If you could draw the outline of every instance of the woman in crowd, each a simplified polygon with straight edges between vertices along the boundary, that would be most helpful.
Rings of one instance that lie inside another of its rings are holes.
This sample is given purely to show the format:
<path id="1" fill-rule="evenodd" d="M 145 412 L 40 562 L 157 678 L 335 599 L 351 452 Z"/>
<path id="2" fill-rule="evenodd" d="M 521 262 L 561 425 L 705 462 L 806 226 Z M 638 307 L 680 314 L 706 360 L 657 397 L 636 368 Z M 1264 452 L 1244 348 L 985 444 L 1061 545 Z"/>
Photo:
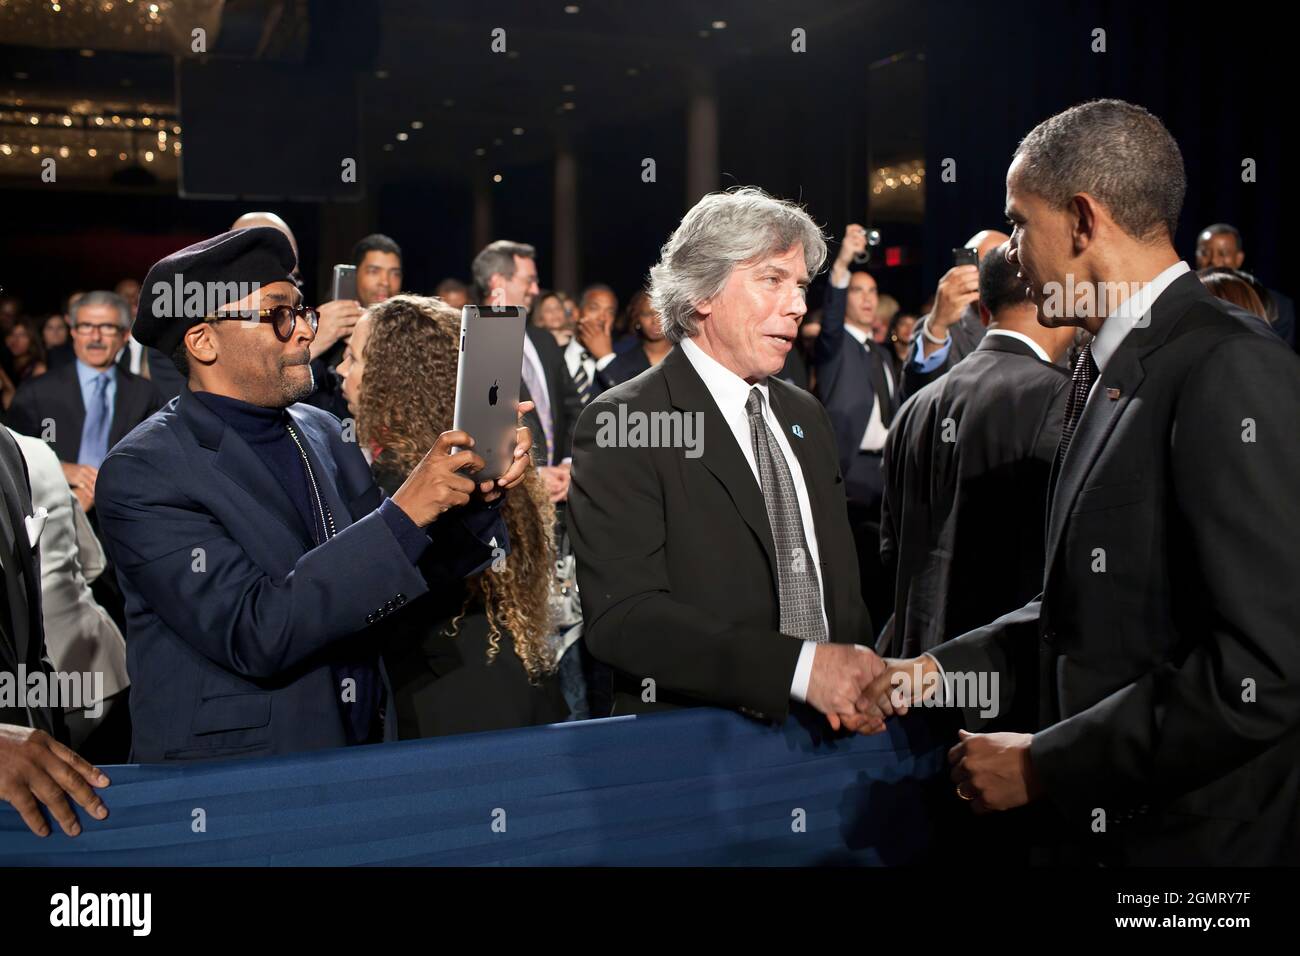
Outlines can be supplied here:
<path id="1" fill-rule="evenodd" d="M 12 327 L 5 335 L 5 343 L 14 358 L 14 382 L 18 387 L 26 380 L 44 374 L 46 370 L 45 355 L 40 336 L 32 319 L 22 315 L 16 319 Z"/>
<path id="2" fill-rule="evenodd" d="M 634 330 L 639 340 L 639 346 L 621 354 L 602 370 L 597 372 L 597 378 L 603 390 L 636 376 L 660 362 L 672 350 L 672 344 L 664 335 L 659 314 L 655 311 L 646 292 L 642 289 L 632 297 L 626 308 L 626 325 Z"/>
<path id="3" fill-rule="evenodd" d="M 543 291 L 534 304 L 529 321 L 535 326 L 550 332 L 562 349 L 567 346 L 574 333 L 575 327 L 574 316 L 563 291 Z"/>
<path id="4" fill-rule="evenodd" d="M 890 321 L 887 334 L 889 349 L 886 354 L 891 362 L 891 369 L 896 383 L 901 381 L 902 370 L 911 345 L 916 320 L 915 316 L 903 311 L 898 311 Z"/>
<path id="5" fill-rule="evenodd" d="M 398 629 L 384 651 L 384 664 L 392 684 L 400 739 L 494 730 L 562 721 L 568 713 L 556 678 L 550 621 L 550 602 L 554 572 L 554 512 L 541 478 L 534 472 L 500 504 L 510 539 L 510 550 L 477 576 L 431 591 L 407 607 L 394 622 Z M 350 411 L 356 418 L 359 439 L 371 452 L 376 483 L 391 495 L 441 434 L 452 427 L 460 323 L 457 313 L 436 299 L 401 294 L 372 307 L 358 320 L 338 370 Z M 422 560 L 437 561 L 440 555 L 427 553 Z"/>
<path id="6" fill-rule="evenodd" d="M 1268 312 L 1255 287 L 1253 277 L 1239 270 L 1223 267 L 1212 267 L 1199 270 L 1198 276 L 1209 292 L 1216 297 L 1230 302 L 1272 324 Z"/>
<path id="7" fill-rule="evenodd" d="M 69 322 L 63 314 L 53 313 L 47 317 L 41 327 L 42 340 L 45 351 L 47 367 L 51 369 L 74 360 L 75 356 L 71 342 Z"/>

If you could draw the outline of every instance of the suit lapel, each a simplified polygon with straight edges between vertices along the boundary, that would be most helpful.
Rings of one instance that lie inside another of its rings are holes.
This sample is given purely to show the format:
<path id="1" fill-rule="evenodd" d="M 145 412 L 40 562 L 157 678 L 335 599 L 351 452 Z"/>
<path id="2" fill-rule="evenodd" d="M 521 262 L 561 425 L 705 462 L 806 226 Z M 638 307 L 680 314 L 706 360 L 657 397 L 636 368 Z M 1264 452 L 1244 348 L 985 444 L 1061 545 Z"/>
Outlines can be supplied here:
<path id="1" fill-rule="evenodd" d="M 33 634 L 33 622 L 39 627 L 40 611 L 39 569 L 36 565 L 36 554 L 28 540 L 24 509 L 31 498 L 26 490 L 17 486 L 17 475 L 4 474 L 0 487 L 5 504 L 0 522 L 0 546 L 4 547 L 3 556 L 13 649 L 16 661 L 25 662 L 31 667 L 39 667 L 43 648 L 39 629 Z M 21 456 L 21 450 L 15 444 L 15 454 Z"/>
<path id="2" fill-rule="evenodd" d="M 15 665 L 26 660 L 26 642 L 21 635 L 25 628 L 20 625 L 19 618 L 23 617 L 21 608 L 15 605 L 14 598 L 18 592 L 14 576 L 20 574 L 15 543 L 15 505 L 19 499 L 13 482 L 6 470 L 0 472 L 0 492 L 3 496 L 4 507 L 0 511 L 0 546 L 3 550 L 4 577 L 7 590 L 4 601 L 8 607 L 8 619 L 0 623 L 0 639 L 6 643 L 4 660 L 12 659 Z"/>
<path id="3" fill-rule="evenodd" d="M 76 360 L 59 370 L 67 379 L 67 386 L 58 390 L 58 405 L 64 410 L 55 417 L 56 440 L 63 461 L 76 463 L 79 456 L 81 440 L 86 418 L 84 397 L 81 388 Z"/>
<path id="4" fill-rule="evenodd" d="M 1117 422 L 1134 397 L 1145 376 L 1143 361 L 1164 344 L 1189 308 L 1210 296 L 1194 273 L 1188 273 L 1173 281 L 1151 306 L 1147 321 L 1137 323 L 1121 342 L 1095 386 L 1058 473 L 1054 468 L 1046 547 L 1049 574 L 1062 539 L 1070 511 Z"/>
<path id="5" fill-rule="evenodd" d="M 774 589 L 776 585 L 776 556 L 765 502 L 752 470 L 734 439 L 732 431 L 702 380 L 681 348 L 674 348 L 662 362 L 673 406 L 682 411 L 703 413 L 704 419 L 704 436 L 718 436 L 704 439 L 704 452 L 700 460 L 727 490 L 737 510 L 759 540 L 768 558 Z"/>
<path id="6" fill-rule="evenodd" d="M 110 449 L 126 435 L 126 423 L 132 420 L 136 396 L 134 376 L 119 363 L 117 369 L 116 391 L 109 433 L 108 444 Z"/>
<path id="7" fill-rule="evenodd" d="M 228 427 L 222 419 L 203 405 L 186 386 L 180 394 L 177 409 L 187 423 L 200 445 L 215 452 L 214 463 L 217 470 L 245 491 L 253 500 L 255 506 L 263 510 L 307 549 L 313 545 L 312 533 L 305 526 L 294 504 L 280 482 L 236 431 Z"/>
<path id="8" fill-rule="evenodd" d="M 288 411 L 300 436 L 304 438 L 308 457 L 321 494 L 334 519 L 336 530 L 341 530 L 351 524 L 351 512 L 338 487 L 334 460 L 328 456 L 329 438 L 311 420 L 307 415 L 291 406 Z"/>

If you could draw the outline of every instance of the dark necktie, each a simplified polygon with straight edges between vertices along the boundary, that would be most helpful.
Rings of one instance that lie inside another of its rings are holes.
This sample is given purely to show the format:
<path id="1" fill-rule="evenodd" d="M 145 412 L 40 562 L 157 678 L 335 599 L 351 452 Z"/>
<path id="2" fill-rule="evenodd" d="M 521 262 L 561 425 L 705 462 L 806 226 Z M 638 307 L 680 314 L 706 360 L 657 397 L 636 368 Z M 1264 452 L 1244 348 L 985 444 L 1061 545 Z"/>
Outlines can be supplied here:
<path id="1" fill-rule="evenodd" d="M 746 402 L 753 448 L 777 557 L 781 633 L 816 642 L 824 642 L 828 639 L 823 613 L 819 581 L 807 545 L 796 493 L 789 467 L 763 416 L 763 397 L 760 389 L 752 388 Z"/>
<path id="2" fill-rule="evenodd" d="M 583 405 L 588 404 L 591 398 L 592 387 L 591 380 L 586 371 L 585 363 L 590 357 L 590 353 L 583 351 L 579 363 L 573 377 L 575 384 Z"/>
<path id="3" fill-rule="evenodd" d="M 1057 452 L 1056 465 L 1058 474 L 1064 460 L 1079 420 L 1082 414 L 1092 387 L 1100 372 L 1092 356 L 1092 344 L 1090 340 L 1081 351 L 1076 361 L 1072 376 L 1073 385 L 1067 400 L 1062 434 Z"/>

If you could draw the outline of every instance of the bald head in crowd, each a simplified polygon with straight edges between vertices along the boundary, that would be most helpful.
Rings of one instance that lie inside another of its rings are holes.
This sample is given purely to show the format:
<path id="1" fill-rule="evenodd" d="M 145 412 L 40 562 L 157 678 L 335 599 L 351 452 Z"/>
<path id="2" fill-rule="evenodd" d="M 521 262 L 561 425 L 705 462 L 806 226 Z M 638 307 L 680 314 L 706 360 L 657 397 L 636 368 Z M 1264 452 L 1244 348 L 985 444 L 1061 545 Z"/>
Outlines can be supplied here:
<path id="1" fill-rule="evenodd" d="M 230 231 L 247 228 L 264 226 L 276 229 L 286 237 L 293 251 L 295 260 L 297 260 L 299 252 L 295 236 L 286 222 L 277 214 L 259 211 L 246 213 L 237 218 L 230 227 Z M 298 273 L 298 267 L 295 261 L 294 274 Z"/>

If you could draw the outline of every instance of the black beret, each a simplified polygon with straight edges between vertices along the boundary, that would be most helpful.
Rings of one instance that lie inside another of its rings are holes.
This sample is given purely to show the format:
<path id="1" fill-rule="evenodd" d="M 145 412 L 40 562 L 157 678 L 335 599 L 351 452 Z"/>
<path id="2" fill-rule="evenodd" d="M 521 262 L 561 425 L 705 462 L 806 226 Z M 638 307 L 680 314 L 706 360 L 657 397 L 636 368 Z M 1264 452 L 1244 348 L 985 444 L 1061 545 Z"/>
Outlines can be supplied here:
<path id="1" fill-rule="evenodd" d="M 142 286 L 132 336 L 144 345 L 156 348 L 170 356 L 188 329 L 199 323 L 204 317 L 226 309 L 251 294 L 258 288 L 277 282 L 295 282 L 291 274 L 296 266 L 296 257 L 287 238 L 274 227 L 258 226 L 228 232 L 186 247 L 161 260 L 150 269 Z"/>

